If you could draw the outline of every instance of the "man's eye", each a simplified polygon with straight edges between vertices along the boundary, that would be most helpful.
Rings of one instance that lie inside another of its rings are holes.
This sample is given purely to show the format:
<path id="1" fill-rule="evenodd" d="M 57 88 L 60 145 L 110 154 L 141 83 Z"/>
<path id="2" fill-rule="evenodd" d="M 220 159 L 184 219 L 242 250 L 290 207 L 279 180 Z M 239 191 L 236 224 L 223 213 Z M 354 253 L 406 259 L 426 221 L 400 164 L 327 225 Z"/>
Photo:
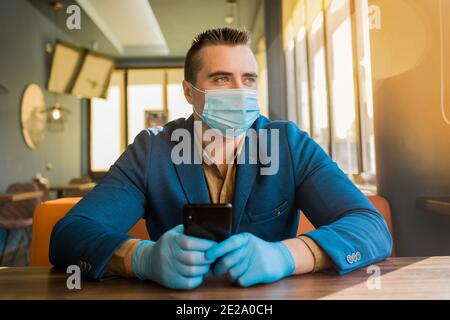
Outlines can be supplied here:
<path id="1" fill-rule="evenodd" d="M 244 80 L 248 83 L 254 84 L 256 81 L 256 79 L 254 78 L 247 78 Z"/>
<path id="2" fill-rule="evenodd" d="M 218 77 L 220 78 L 216 78 L 215 81 L 219 83 L 222 83 L 227 81 L 228 80 L 227 77 Z"/>

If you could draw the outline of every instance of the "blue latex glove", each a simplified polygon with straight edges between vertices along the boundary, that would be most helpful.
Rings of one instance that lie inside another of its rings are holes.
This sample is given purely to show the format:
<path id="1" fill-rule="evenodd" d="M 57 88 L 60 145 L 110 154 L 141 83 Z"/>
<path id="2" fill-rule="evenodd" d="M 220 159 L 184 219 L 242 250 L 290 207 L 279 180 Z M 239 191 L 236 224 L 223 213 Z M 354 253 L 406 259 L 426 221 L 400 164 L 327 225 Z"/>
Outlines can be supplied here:
<path id="1" fill-rule="evenodd" d="M 193 289 L 201 284 L 205 275 L 209 272 L 211 263 L 215 260 L 208 261 L 205 257 L 205 251 L 218 242 L 185 235 L 183 225 L 179 225 L 165 233 L 159 238 L 157 242 L 146 240 L 140 242 L 135 251 L 132 258 L 132 265 L 135 276 L 142 280 L 146 279 L 154 281 L 166 287 L 174 289 Z"/>
<path id="2" fill-rule="evenodd" d="M 214 274 L 220 276 L 227 272 L 231 281 L 236 282 L 241 286 L 246 287 L 261 283 L 268 283 L 277 281 L 292 274 L 295 269 L 295 264 L 294 259 L 288 248 L 281 242 L 267 242 L 249 233 L 243 233 L 234 235 L 223 241 L 213 246 L 206 251 L 206 259 L 213 260 L 220 258 L 214 268 Z"/>

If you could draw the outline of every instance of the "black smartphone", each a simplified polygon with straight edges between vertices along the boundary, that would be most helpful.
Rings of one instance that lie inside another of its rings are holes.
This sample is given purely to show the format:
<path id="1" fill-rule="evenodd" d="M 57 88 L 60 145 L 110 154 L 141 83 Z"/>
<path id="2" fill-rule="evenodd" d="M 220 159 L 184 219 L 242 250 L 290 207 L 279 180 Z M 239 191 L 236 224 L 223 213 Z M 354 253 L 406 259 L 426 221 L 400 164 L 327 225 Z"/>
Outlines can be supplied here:
<path id="1" fill-rule="evenodd" d="M 231 236 L 232 230 L 232 206 L 229 202 L 225 204 L 186 204 L 183 209 L 184 219 L 184 233 L 187 235 L 193 236 L 220 242 Z"/>

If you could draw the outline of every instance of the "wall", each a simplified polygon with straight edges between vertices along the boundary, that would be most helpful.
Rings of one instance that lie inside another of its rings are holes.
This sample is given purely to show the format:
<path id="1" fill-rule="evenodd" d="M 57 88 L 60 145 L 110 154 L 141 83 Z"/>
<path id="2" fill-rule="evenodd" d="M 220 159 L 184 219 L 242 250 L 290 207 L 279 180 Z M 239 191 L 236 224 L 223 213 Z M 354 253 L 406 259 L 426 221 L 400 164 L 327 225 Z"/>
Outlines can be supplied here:
<path id="1" fill-rule="evenodd" d="M 47 133 L 44 141 L 40 148 L 34 151 L 30 150 L 25 144 L 22 136 L 20 122 L 20 103 L 24 88 L 30 83 L 36 83 L 44 90 L 47 106 L 55 100 L 55 95 L 45 91 L 49 67 L 49 61 L 45 48 L 46 41 L 54 41 L 55 32 L 52 22 L 45 17 L 26 0 L 9 0 L 2 1 L 0 13 L 0 83 L 9 89 L 9 94 L 0 96 L 0 192 L 4 192 L 10 183 L 18 181 L 30 181 L 39 171 L 53 183 L 67 183 L 71 177 L 80 175 L 82 154 L 80 100 L 68 95 L 61 95 L 57 98 L 63 106 L 71 111 L 69 118 L 64 131 L 59 133 Z M 52 163 L 53 167 L 49 172 L 45 167 L 47 163 Z M 70 41 L 68 37 L 63 35 L 62 40 Z"/>
<path id="2" fill-rule="evenodd" d="M 374 82 L 374 111 L 378 189 L 380 194 L 388 199 L 392 209 L 394 233 L 394 238 L 398 255 L 407 256 L 450 255 L 450 216 L 439 215 L 418 209 L 415 203 L 417 196 L 450 196 L 450 126 L 444 122 L 440 108 L 440 57 L 439 4 L 438 0 L 376 0 L 368 2 L 372 5 L 378 5 L 381 10 L 381 30 L 371 30 L 372 62 Z M 450 18 L 450 1 L 443 1 L 445 16 L 444 38 L 445 68 L 445 89 L 446 115 L 450 118 Z"/>

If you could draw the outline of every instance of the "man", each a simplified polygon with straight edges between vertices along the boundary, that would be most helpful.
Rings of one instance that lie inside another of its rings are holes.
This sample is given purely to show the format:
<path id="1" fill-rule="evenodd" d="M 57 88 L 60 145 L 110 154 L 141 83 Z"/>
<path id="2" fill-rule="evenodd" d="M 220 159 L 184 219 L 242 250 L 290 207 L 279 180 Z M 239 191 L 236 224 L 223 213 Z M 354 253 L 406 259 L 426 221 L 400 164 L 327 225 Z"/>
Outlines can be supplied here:
<path id="1" fill-rule="evenodd" d="M 179 119 L 164 126 L 142 131 L 111 168 L 103 180 L 56 225 L 51 235 L 50 260 L 56 266 L 80 265 L 84 275 L 97 280 L 107 274 L 151 280 L 170 288 L 189 289 L 199 286 L 211 270 L 217 275 L 227 274 L 229 279 L 244 287 L 256 284 L 273 282 L 288 276 L 331 269 L 343 274 L 384 259 L 391 254 L 392 241 L 383 217 L 316 143 L 293 123 L 286 121 L 271 121 L 259 114 L 256 101 L 257 79 L 257 64 L 249 46 L 249 36 L 245 31 L 225 28 L 206 31 L 196 37 L 186 57 L 183 87 L 186 98 L 193 106 L 193 115 L 187 119 Z M 184 235 L 182 224 L 182 207 L 188 203 L 210 203 L 233 203 L 233 235 L 221 243 Z M 275 145 L 276 171 L 262 174 L 267 165 L 258 158 L 256 162 L 237 160 L 246 159 L 253 145 L 263 149 L 265 144 Z M 174 150 L 179 146 L 176 137 L 179 130 L 190 133 L 190 145 L 203 161 L 179 161 Z M 133 239 L 126 234 L 140 218 L 144 218 L 152 240 Z M 317 229 L 297 237 L 300 208 Z M 208 148 L 213 139 L 204 132 L 212 131 L 220 135 L 213 140 L 220 145 L 215 151 Z M 252 130 L 258 133 L 256 140 L 249 139 L 247 133 Z M 259 132 L 269 132 L 272 138 L 261 139 Z"/>

